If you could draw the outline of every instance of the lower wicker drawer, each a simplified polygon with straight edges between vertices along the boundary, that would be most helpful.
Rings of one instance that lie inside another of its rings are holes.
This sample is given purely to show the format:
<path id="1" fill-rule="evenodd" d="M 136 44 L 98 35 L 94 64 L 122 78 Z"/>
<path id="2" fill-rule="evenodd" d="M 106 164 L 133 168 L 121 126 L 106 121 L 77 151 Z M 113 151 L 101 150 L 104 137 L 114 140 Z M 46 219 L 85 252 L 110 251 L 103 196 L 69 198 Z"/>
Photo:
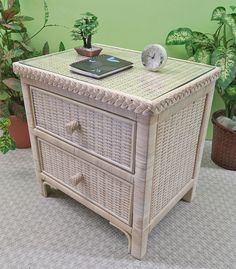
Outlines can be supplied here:
<path id="1" fill-rule="evenodd" d="M 45 141 L 38 139 L 38 143 L 41 157 L 41 167 L 42 171 L 68 187 L 72 189 L 88 200 L 92 202 L 121 220 L 130 225 L 131 223 L 132 200 L 133 186 L 132 184 L 121 179 L 77 157 L 75 157 L 69 153 Z"/>

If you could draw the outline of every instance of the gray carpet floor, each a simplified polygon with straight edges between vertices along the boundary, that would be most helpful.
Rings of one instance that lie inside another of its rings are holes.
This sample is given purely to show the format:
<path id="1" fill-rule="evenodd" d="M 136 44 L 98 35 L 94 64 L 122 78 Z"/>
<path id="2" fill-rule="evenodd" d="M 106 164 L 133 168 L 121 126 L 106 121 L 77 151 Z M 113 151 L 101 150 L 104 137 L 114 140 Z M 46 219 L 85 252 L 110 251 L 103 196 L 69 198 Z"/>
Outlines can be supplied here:
<path id="1" fill-rule="evenodd" d="M 39 194 L 35 178 L 31 150 L 17 150 L 6 155 L 0 155 L 0 269 L 9 268 L 30 268 L 34 269 L 55 268 L 75 268 L 81 269 L 85 268 L 118 269 L 138 268 L 154 269 L 232 269 L 236 268 L 236 172 L 224 170 L 213 164 L 210 159 L 210 150 L 211 144 L 206 142 L 196 197 L 192 204 L 180 201 L 151 233 L 149 237 L 148 250 L 145 258 L 141 261 L 136 260 L 127 254 L 127 240 L 124 234 L 115 228 L 109 225 L 107 221 L 94 213 L 59 191 L 53 191 L 49 198 L 44 198 Z"/>

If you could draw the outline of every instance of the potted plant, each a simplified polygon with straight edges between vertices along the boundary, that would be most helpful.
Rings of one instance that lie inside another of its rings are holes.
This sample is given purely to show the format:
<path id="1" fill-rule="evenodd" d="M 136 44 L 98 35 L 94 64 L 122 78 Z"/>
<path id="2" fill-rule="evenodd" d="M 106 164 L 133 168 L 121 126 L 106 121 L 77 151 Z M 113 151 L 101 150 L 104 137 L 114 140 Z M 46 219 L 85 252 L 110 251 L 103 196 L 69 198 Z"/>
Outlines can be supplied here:
<path id="1" fill-rule="evenodd" d="M 214 162 L 222 167 L 233 170 L 236 170 L 236 119 L 235 115 L 236 111 L 236 19 L 235 6 L 231 6 L 231 12 L 227 12 L 224 7 L 218 7 L 213 10 L 211 20 L 217 22 L 217 30 L 212 34 L 205 34 L 197 31 L 193 31 L 189 28 L 179 28 L 172 31 L 168 34 L 166 41 L 166 45 L 184 45 L 190 60 L 217 66 L 221 68 L 221 74 L 216 84 L 216 88 L 225 105 L 225 109 L 215 112 L 212 117 L 213 127 L 212 158 Z"/>
<path id="2" fill-rule="evenodd" d="M 74 28 L 72 32 L 73 41 L 74 40 L 82 40 L 83 42 L 83 46 L 81 47 L 77 47 L 74 49 L 78 52 L 77 53 L 83 56 L 92 57 L 97 55 L 101 52 L 102 48 L 97 48 L 99 47 L 92 46 L 92 37 L 97 31 L 98 26 L 98 22 L 97 17 L 93 14 L 89 12 L 84 13 L 86 14 L 82 14 L 82 17 L 75 21 Z"/>
<path id="3" fill-rule="evenodd" d="M 16 148 L 25 148 L 30 147 L 30 143 L 27 123 L 25 114 L 24 103 L 22 94 L 20 81 L 15 75 L 12 68 L 12 64 L 13 62 L 41 55 L 43 53 L 47 53 L 49 49 L 47 41 L 45 44 L 42 52 L 38 52 L 34 50 L 29 46 L 29 42 L 46 27 L 57 26 L 57 25 L 48 24 L 49 14 L 47 4 L 44 0 L 45 19 L 43 26 L 35 34 L 30 37 L 27 32 L 27 29 L 24 23 L 27 21 L 32 21 L 33 17 L 19 15 L 21 9 L 19 0 L 11 0 L 5 1 L 6 5 L 4 6 L 1 0 L 0 1 L 0 33 L 1 37 L 0 48 L 0 132 L 0 151 L 4 153 Z M 59 48 L 63 49 L 65 45 L 61 44 Z"/>

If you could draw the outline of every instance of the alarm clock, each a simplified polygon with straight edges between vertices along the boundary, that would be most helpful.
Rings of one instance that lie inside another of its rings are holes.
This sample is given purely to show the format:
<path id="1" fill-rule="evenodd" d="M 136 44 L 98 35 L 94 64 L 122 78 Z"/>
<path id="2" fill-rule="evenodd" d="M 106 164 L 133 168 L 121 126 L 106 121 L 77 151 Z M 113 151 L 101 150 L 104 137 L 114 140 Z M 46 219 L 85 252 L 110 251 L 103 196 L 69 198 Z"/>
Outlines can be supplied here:
<path id="1" fill-rule="evenodd" d="M 151 71 L 157 71 L 164 67 L 168 58 L 167 53 L 164 47 L 158 44 L 149 44 L 151 45 L 147 45 L 143 50 L 141 56 L 142 63 L 144 67 Z"/>

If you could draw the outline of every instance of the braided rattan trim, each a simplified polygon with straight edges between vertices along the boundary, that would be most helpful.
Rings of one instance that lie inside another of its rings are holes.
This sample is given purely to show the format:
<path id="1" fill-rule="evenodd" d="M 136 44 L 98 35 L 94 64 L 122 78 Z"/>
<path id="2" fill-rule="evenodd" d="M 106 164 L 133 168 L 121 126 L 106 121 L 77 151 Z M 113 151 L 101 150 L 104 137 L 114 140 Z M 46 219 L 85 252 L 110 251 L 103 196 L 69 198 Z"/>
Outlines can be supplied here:
<path id="1" fill-rule="evenodd" d="M 13 69 L 16 74 L 21 76 L 21 77 L 37 81 L 51 86 L 58 87 L 68 91 L 72 92 L 106 103 L 131 111 L 135 113 L 144 115 L 152 113 L 156 113 L 158 114 L 179 101 L 186 98 L 190 95 L 205 87 L 211 83 L 214 83 L 219 76 L 220 72 L 220 68 L 216 68 L 208 74 L 187 84 L 188 86 L 183 86 L 165 95 L 164 98 L 158 98 L 154 101 L 150 101 L 140 98 L 119 92 L 112 91 L 108 89 L 83 82 L 66 77 L 46 71 L 41 70 L 28 66 L 18 63 L 13 63 Z"/>

